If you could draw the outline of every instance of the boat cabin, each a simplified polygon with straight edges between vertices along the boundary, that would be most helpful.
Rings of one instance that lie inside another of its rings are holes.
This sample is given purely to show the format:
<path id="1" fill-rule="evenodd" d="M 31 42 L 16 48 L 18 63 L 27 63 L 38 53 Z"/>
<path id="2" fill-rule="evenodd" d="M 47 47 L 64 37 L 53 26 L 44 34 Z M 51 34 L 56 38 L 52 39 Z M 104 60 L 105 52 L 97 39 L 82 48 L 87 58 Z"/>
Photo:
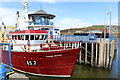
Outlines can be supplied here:
<path id="1" fill-rule="evenodd" d="M 10 33 L 11 37 L 10 36 L 11 40 L 43 40 L 47 39 L 48 33 L 47 31 L 43 30 L 21 30 L 23 31 L 19 31 Z"/>
<path id="2" fill-rule="evenodd" d="M 53 39 L 54 36 L 52 35 L 60 35 L 60 28 L 55 26 L 54 26 L 53 22 L 50 21 L 50 20 L 55 18 L 55 15 L 46 13 L 46 12 L 42 10 L 38 10 L 37 12 L 30 14 L 28 14 L 28 19 L 29 17 L 28 23 L 29 25 L 27 26 L 28 30 L 24 30 L 12 32 L 10 33 L 10 37 L 11 43 L 13 46 L 13 50 L 18 50 L 23 51 L 24 45 L 27 45 L 29 43 L 31 45 L 31 49 L 37 49 L 39 48 L 40 50 L 40 46 L 38 45 L 43 44 L 44 44 L 46 39 Z M 35 46 L 32 46 L 33 45 Z"/>
<path id="3" fill-rule="evenodd" d="M 48 32 L 45 30 L 24 30 L 20 31 L 12 32 L 10 34 L 10 40 L 12 41 L 10 41 L 13 47 L 13 50 L 18 50 L 23 51 L 24 46 L 27 45 L 28 45 L 29 42 L 30 45 L 34 45 L 32 48 L 32 49 L 37 48 L 38 48 L 40 44 L 44 44 L 46 39 L 48 39 Z"/>
<path id="4" fill-rule="evenodd" d="M 28 29 L 37 30 L 44 30 L 48 31 L 48 38 L 51 38 L 52 40 L 53 36 L 54 35 L 60 35 L 60 28 L 55 26 L 54 25 L 54 24 L 51 20 L 55 18 L 55 15 L 51 14 L 49 14 L 43 10 L 38 10 L 38 11 L 34 13 L 28 14 L 29 20 L 28 24 L 29 23 Z"/>

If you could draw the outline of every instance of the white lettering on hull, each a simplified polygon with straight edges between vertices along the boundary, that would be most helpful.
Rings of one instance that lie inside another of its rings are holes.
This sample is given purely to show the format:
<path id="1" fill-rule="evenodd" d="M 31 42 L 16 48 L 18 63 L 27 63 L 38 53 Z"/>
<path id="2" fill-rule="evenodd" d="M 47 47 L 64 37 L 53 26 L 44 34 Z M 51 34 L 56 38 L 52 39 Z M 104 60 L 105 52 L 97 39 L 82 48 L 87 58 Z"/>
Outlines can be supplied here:
<path id="1" fill-rule="evenodd" d="M 46 58 L 53 57 L 58 57 L 62 56 L 62 54 L 58 54 L 60 55 L 57 55 L 45 56 Z"/>

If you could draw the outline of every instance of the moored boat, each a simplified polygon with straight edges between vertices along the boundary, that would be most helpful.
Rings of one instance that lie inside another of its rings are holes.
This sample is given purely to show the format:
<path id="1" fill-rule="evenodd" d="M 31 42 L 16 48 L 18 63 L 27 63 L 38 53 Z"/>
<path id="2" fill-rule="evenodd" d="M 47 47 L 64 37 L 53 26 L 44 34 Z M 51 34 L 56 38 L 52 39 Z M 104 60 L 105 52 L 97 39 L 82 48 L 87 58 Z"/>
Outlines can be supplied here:
<path id="1" fill-rule="evenodd" d="M 50 19 L 52 19 L 56 16 L 55 15 L 49 14 L 42 10 L 37 11 L 36 13 L 30 14 L 27 13 L 27 1 L 24 1 L 24 5 L 26 14 L 26 27 L 29 29 L 25 30 L 18 30 L 10 33 L 9 36 L 9 42 L 11 45 L 12 61 L 13 69 L 26 73 L 35 75 L 46 76 L 66 77 L 70 77 L 72 73 L 73 69 L 77 59 L 80 52 L 80 48 L 79 47 L 75 48 L 65 47 L 60 46 L 60 44 L 55 44 L 53 40 L 53 35 L 60 35 L 60 29 L 55 27 L 54 28 L 53 22 L 50 22 Z M 7 48 L 4 48 L 1 52 L 3 58 L 5 58 L 2 61 L 4 64 L 9 64 L 5 62 L 9 61 L 6 58 L 8 58 L 7 51 L 8 53 Z"/>

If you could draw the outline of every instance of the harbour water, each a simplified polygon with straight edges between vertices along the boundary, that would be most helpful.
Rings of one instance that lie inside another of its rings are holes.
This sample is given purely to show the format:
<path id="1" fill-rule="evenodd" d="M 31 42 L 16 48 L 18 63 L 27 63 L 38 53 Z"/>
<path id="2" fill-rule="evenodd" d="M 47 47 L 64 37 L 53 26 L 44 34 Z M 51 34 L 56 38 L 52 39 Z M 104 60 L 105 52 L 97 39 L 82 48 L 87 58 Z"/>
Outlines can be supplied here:
<path id="1" fill-rule="evenodd" d="M 120 71 L 118 71 L 120 68 L 119 64 L 118 64 L 120 56 L 120 55 L 117 54 L 120 52 L 118 48 L 117 47 L 117 51 L 115 51 L 114 59 L 112 68 L 111 69 L 101 68 L 91 67 L 90 65 L 86 65 L 82 64 L 81 65 L 77 63 L 76 64 L 71 78 L 118 78 L 119 75 L 119 79 L 120 78 L 119 74 L 120 76 Z M 26 75 L 28 76 L 30 80 L 34 80 L 35 78 L 39 79 L 43 78 L 42 79 L 48 78 L 46 79 L 51 80 L 54 78 L 46 77 L 40 77 L 36 76 Z M 117 45 L 118 44 L 120 44 L 119 40 L 120 42 L 120 38 L 119 37 Z M 56 79 L 58 79 L 57 77 Z"/>
<path id="2" fill-rule="evenodd" d="M 86 65 L 82 64 L 83 65 L 76 64 L 75 67 L 72 77 L 73 78 L 118 78 L 118 54 L 116 54 L 114 59 L 112 68 L 110 69 L 101 68 L 91 67 L 90 65 Z"/>
<path id="3" fill-rule="evenodd" d="M 73 78 L 118 78 L 119 74 L 119 71 L 118 71 L 120 68 L 119 64 L 118 63 L 120 55 L 118 54 L 120 51 L 118 51 L 119 49 L 118 48 L 120 47 L 117 47 L 117 51 L 116 49 L 113 62 L 113 65 L 111 69 L 100 68 L 92 67 L 88 65 L 83 65 L 85 64 L 82 65 L 76 64 L 72 77 Z M 120 39 L 119 37 L 118 40 L 118 44 L 120 44 L 120 41 L 119 43 Z"/>

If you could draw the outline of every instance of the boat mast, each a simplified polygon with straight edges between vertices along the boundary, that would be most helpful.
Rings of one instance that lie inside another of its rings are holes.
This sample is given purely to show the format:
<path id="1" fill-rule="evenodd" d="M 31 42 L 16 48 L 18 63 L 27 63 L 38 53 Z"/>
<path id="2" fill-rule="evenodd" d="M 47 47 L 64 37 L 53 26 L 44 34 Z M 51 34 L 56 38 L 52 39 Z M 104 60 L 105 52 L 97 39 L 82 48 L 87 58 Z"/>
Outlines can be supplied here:
<path id="1" fill-rule="evenodd" d="M 24 9 L 25 17 L 24 16 L 25 22 L 25 27 L 28 27 L 29 23 L 28 25 L 28 19 L 29 21 L 28 16 L 28 0 L 23 0 Z"/>
<path id="2" fill-rule="evenodd" d="M 16 28 L 19 29 L 20 29 L 19 26 L 19 19 L 20 15 L 19 17 L 19 11 L 17 11 L 16 14 Z"/>

